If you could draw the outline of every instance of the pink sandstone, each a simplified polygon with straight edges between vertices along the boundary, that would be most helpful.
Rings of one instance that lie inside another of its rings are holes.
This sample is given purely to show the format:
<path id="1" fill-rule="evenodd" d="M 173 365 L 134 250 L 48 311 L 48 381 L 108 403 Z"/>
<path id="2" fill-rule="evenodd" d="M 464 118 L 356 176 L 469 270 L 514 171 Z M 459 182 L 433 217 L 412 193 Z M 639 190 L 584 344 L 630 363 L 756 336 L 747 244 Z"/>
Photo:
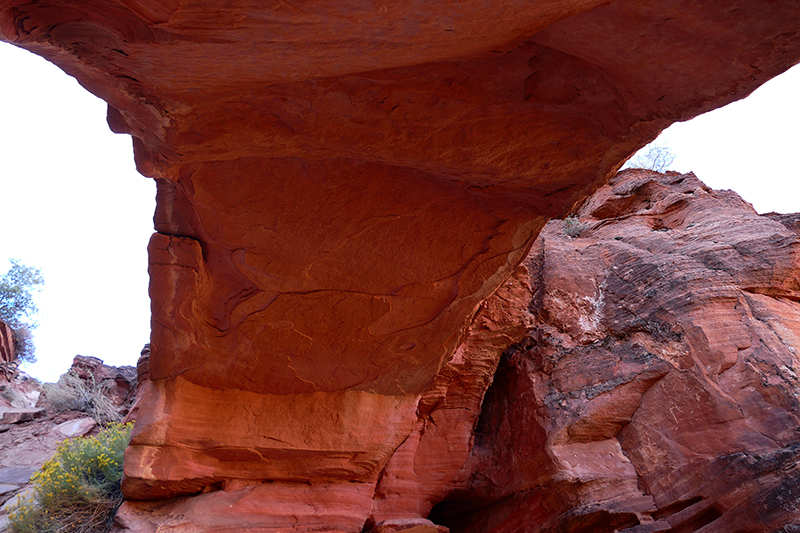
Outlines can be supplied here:
<path id="1" fill-rule="evenodd" d="M 754 533 L 791 532 L 800 527 L 800 392 L 797 370 L 800 366 L 800 235 L 767 217 L 760 217 L 732 191 L 711 191 L 691 174 L 625 171 L 601 189 L 577 212 L 586 228 L 577 238 L 567 237 L 563 220 L 548 223 L 525 262 L 535 291 L 527 306 L 529 327 L 526 337 L 506 350 L 483 405 L 467 467 L 459 474 L 463 481 L 430 516 L 457 532 L 653 532 Z"/>

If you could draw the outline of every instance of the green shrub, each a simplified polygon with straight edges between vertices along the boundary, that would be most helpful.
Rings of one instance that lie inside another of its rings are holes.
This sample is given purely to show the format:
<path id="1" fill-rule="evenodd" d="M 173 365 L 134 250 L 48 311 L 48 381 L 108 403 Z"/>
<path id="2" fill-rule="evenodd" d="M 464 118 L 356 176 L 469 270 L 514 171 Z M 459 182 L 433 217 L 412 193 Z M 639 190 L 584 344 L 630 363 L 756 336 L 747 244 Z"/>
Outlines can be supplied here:
<path id="1" fill-rule="evenodd" d="M 56 384 L 46 384 L 43 389 L 47 406 L 57 411 L 75 410 L 86 412 L 99 423 L 103 425 L 114 422 L 119 422 L 121 417 L 117 408 L 107 395 L 107 389 L 95 383 L 93 378 L 88 382 L 79 377 L 74 371 L 70 371 L 62 376 Z"/>
<path id="2" fill-rule="evenodd" d="M 123 501 L 120 486 L 123 464 L 123 453 L 128 444 L 132 427 L 131 423 L 125 425 L 113 424 L 94 437 L 87 437 L 64 441 L 59 446 L 53 458 L 31 477 L 31 481 L 34 491 L 32 497 L 23 499 L 11 508 L 9 515 L 11 533 L 104 533 L 110 529 L 116 510 Z"/>

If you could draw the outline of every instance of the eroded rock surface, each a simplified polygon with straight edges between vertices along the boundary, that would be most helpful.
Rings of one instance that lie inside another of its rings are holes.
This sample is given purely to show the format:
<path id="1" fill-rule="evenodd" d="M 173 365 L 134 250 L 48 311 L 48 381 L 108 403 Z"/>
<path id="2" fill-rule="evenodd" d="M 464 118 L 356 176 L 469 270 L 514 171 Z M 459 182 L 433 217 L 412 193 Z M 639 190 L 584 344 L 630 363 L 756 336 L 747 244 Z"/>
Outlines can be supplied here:
<path id="1" fill-rule="evenodd" d="M 149 246 L 153 324 L 150 378 L 126 461 L 125 495 L 139 501 L 197 494 L 224 501 L 231 495 L 216 489 L 271 482 L 269 490 L 294 495 L 306 491 L 353 504 L 325 507 L 320 518 L 298 518 L 297 529 L 314 529 L 331 513 L 331 528 L 356 531 L 372 523 L 420 518 L 456 480 L 478 407 L 497 360 L 476 358 L 476 382 L 462 383 L 466 343 L 510 341 L 520 326 L 490 317 L 492 332 L 483 341 L 469 325 L 485 301 L 515 272 L 548 217 L 563 215 L 612 175 L 624 159 L 670 124 L 736 100 L 800 60 L 800 14 L 793 3 L 768 1 L 578 0 L 410 3 L 340 2 L 216 2 L 209 0 L 0 0 L 0 36 L 55 62 L 109 104 L 108 120 L 112 130 L 132 134 L 137 168 L 158 181 L 156 232 Z M 247 499 L 252 531 L 284 527 L 266 499 Z M 448 465 L 425 462 L 453 448 Z M 439 420 L 442 436 L 431 441 L 433 422 Z M 248 529 L 222 524 L 219 531 Z"/>
<path id="2" fill-rule="evenodd" d="M 16 359 L 16 351 L 14 339 L 14 331 L 4 322 L 0 320 L 0 365 L 3 365 L 4 370 L 9 365 L 15 363 Z M 0 374 L 0 380 L 5 381 L 9 381 L 12 377 L 10 372 L 2 371 Z"/>
<path id="3" fill-rule="evenodd" d="M 100 359 L 96 357 L 78 355 L 73 358 L 73 362 L 69 370 L 85 382 L 88 386 L 102 389 L 111 402 L 120 410 L 120 415 L 126 415 L 136 398 L 137 388 L 137 370 L 131 366 L 122 366 L 118 367 L 107 365 Z"/>
<path id="4" fill-rule="evenodd" d="M 529 307 L 531 327 L 525 338 L 506 352 L 483 405 L 465 483 L 431 517 L 459 532 L 647 532 L 656 531 L 717 533 L 795 531 L 800 525 L 800 383 L 797 374 L 800 362 L 800 235 L 767 217 L 759 216 L 732 191 L 712 191 L 690 174 L 625 171 L 597 192 L 579 212 L 584 229 L 576 239 L 566 235 L 563 221 L 552 221 L 543 231 L 525 262 L 536 290 Z"/>

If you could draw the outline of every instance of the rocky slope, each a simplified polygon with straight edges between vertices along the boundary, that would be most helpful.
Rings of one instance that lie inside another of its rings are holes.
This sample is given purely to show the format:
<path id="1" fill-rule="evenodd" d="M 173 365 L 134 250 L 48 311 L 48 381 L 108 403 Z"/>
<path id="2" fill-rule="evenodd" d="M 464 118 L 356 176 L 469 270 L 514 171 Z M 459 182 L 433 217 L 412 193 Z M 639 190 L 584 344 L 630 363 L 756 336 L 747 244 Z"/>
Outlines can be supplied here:
<path id="1" fill-rule="evenodd" d="M 108 398 L 107 409 L 115 410 L 116 420 L 128 412 L 131 404 L 135 400 L 136 376 L 133 367 L 114 367 L 106 365 L 99 358 L 79 356 L 75 357 L 69 370 L 86 383 L 83 395 L 73 396 L 63 392 L 58 395 L 59 402 L 45 397 L 49 391 L 56 398 L 52 390 L 53 384 L 44 385 L 20 372 L 15 372 L 8 382 L 0 384 L 0 501 L 0 532 L 6 532 L 8 527 L 7 512 L 20 496 L 33 490 L 28 483 L 32 474 L 53 456 L 59 443 L 63 440 L 98 432 L 99 428 L 96 420 L 87 415 L 94 414 L 91 406 L 84 403 L 88 400 Z M 110 412 L 102 412 L 105 423 Z M 70 402 L 65 401 L 69 395 Z"/>
<path id="2" fill-rule="evenodd" d="M 524 339 L 506 350 L 482 408 L 464 484 L 434 510 L 433 518 L 459 532 L 649 532 L 758 533 L 800 531 L 800 355 L 800 238 L 794 228 L 761 216 L 731 191 L 711 191 L 691 174 L 625 171 L 601 189 L 579 211 L 583 232 L 571 239 L 564 221 L 550 221 L 525 262 L 534 291 L 527 310 L 530 326 Z M 773 217 L 786 222 L 798 216 Z"/>

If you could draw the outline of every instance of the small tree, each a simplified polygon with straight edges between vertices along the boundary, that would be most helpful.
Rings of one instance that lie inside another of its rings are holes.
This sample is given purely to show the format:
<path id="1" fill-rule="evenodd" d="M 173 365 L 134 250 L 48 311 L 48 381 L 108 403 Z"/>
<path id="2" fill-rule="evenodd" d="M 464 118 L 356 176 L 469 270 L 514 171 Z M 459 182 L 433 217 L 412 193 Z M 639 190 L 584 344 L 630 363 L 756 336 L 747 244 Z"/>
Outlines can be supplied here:
<path id="1" fill-rule="evenodd" d="M 640 150 L 630 159 L 623 165 L 622 169 L 631 168 L 639 168 L 653 170 L 657 172 L 663 172 L 673 163 L 675 156 L 668 146 L 654 141 Z"/>
<path id="2" fill-rule="evenodd" d="M 31 362 L 36 359 L 31 338 L 31 330 L 37 326 L 31 319 L 38 311 L 33 299 L 33 292 L 40 290 L 44 281 L 40 270 L 22 264 L 16 260 L 9 260 L 12 266 L 7 273 L 0 278 L 0 319 L 15 330 L 15 342 L 18 360 Z"/>

